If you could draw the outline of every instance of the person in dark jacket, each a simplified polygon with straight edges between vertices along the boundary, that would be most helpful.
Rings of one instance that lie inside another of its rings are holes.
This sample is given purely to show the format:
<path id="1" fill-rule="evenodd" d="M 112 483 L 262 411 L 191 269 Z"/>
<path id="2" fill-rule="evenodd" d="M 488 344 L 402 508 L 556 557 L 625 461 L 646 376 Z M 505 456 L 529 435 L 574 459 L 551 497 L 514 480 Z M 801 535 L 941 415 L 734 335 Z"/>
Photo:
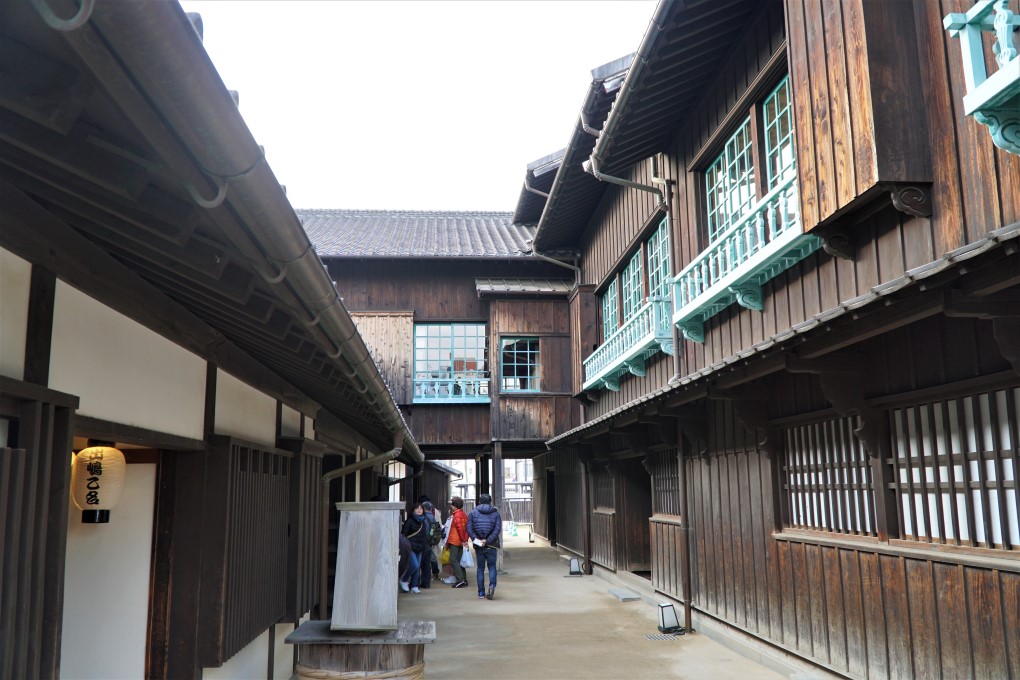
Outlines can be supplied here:
<path id="1" fill-rule="evenodd" d="M 493 599 L 497 580 L 497 561 L 502 523 L 498 510 L 491 505 L 492 499 L 489 494 L 480 494 L 479 505 L 468 515 L 467 532 L 475 547 L 477 568 L 476 576 L 479 598 Z M 485 586 L 485 572 L 487 567 L 489 576 L 489 586 L 487 592 Z"/>
<path id="2" fill-rule="evenodd" d="M 419 593 L 422 573 L 421 565 L 427 560 L 431 549 L 427 539 L 429 518 L 425 514 L 421 502 L 414 505 L 412 513 L 405 522 L 401 532 L 410 542 L 412 551 L 407 569 L 401 577 L 400 588 L 405 592 Z M 426 576 L 430 575 L 430 571 L 425 570 Z"/>

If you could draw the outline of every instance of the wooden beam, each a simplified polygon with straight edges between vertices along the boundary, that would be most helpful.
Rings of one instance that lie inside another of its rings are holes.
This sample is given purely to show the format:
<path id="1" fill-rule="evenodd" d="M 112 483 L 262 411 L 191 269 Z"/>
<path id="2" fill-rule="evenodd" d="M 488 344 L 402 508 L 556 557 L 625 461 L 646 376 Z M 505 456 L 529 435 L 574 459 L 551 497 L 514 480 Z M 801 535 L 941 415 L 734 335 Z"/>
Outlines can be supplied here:
<path id="1" fill-rule="evenodd" d="M 0 109 L 0 139 L 22 150 L 63 170 L 129 199 L 136 199 L 149 182 L 147 167 L 131 160 L 124 155 L 112 152 L 98 145 L 88 143 L 88 131 L 72 131 L 70 135 L 62 135 L 10 112 Z M 32 171 L 30 167 L 22 170 Z"/>
<path id="2" fill-rule="evenodd" d="M 201 440 L 157 431 L 135 426 L 121 424 L 93 417 L 83 416 L 79 414 L 75 418 L 74 430 L 75 436 L 100 439 L 116 442 L 148 446 L 154 448 L 177 450 L 201 450 L 205 448 L 205 442 Z"/>
<path id="3" fill-rule="evenodd" d="M 857 353 L 843 353 L 835 352 L 812 359 L 801 358 L 795 354 L 786 354 L 785 359 L 786 371 L 790 373 L 799 373 L 816 374 L 838 372 L 849 372 L 853 373 L 865 370 L 865 358 L 863 354 Z"/>
<path id="4" fill-rule="evenodd" d="M 3 85 L 0 89 L 0 105 L 20 115 L 61 134 L 66 134 L 80 115 L 94 88 L 90 80 L 77 70 L 61 62 L 57 61 L 7 37 L 0 36 L 0 81 Z"/>
<path id="5" fill-rule="evenodd" d="M 998 318 L 993 321 L 993 334 L 1004 357 L 1012 364 L 1014 372 L 1020 376 L 1020 319 L 1014 318 Z"/>
<path id="6" fill-rule="evenodd" d="M 968 298 L 959 290 L 945 291 L 943 298 L 944 314 L 949 317 L 966 318 L 992 319 L 1005 318 L 1020 318 L 1020 293 L 1008 291 L 976 298 Z"/>
<path id="7" fill-rule="evenodd" d="M 48 385 L 51 349 L 56 278 L 53 273 L 33 263 L 31 277 L 24 363 L 24 381 L 44 386 Z"/>

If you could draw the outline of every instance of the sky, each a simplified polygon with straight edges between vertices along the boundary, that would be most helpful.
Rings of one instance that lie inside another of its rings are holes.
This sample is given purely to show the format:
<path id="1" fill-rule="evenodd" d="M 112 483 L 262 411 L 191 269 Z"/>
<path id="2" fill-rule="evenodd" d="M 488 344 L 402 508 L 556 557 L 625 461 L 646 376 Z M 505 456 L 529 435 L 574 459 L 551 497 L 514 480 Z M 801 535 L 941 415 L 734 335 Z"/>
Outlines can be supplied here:
<path id="1" fill-rule="evenodd" d="M 228 89 L 239 91 L 241 113 L 295 208 L 513 211 L 528 163 L 566 147 L 591 80 L 590 70 L 637 50 L 654 11 L 656 0 L 257 0 L 184 0 L 183 9 L 203 15 L 204 44 Z"/>

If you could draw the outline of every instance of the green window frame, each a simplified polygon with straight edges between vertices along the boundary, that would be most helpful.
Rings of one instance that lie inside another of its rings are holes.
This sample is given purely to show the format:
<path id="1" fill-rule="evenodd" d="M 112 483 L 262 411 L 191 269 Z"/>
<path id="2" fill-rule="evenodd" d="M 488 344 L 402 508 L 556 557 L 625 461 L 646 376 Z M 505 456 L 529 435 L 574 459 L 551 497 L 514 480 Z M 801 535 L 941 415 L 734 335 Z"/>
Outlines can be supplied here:
<path id="1" fill-rule="evenodd" d="M 487 344 L 488 340 L 487 324 L 482 323 L 422 323 L 414 325 L 414 401 L 489 401 L 489 385 Z"/>
<path id="2" fill-rule="evenodd" d="M 705 174 L 708 241 L 714 241 L 753 207 L 757 199 L 756 193 L 750 116 L 748 116 L 725 144 L 723 151 L 709 167 Z"/>
<path id="3" fill-rule="evenodd" d="M 622 274 L 622 291 L 623 319 L 624 323 L 634 316 L 641 308 L 643 300 L 643 279 L 642 254 L 640 249 L 631 259 Z"/>
<path id="4" fill-rule="evenodd" d="M 617 279 L 614 277 L 601 298 L 602 317 L 603 337 L 603 341 L 611 336 L 619 327 L 619 305 Z"/>
<path id="5" fill-rule="evenodd" d="M 501 339 L 500 344 L 501 366 L 501 392 L 536 392 L 541 390 L 541 383 L 540 340 L 536 337 L 512 337 Z"/>
<path id="6" fill-rule="evenodd" d="M 667 225 L 667 220 L 663 219 L 659 227 L 647 242 L 648 275 L 650 296 L 668 296 L 670 292 L 671 276 L 671 271 L 669 251 L 669 235 Z"/>
<path id="7" fill-rule="evenodd" d="M 766 99 L 763 105 L 767 171 L 767 190 L 771 190 L 795 172 L 795 157 L 794 134 L 789 76 L 783 79 Z"/>

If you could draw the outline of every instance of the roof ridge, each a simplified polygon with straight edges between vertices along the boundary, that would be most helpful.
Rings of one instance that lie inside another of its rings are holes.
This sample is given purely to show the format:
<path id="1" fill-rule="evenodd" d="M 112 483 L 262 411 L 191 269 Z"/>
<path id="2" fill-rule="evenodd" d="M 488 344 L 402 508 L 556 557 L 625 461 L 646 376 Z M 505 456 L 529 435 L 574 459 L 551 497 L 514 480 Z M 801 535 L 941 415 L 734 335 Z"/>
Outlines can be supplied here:
<path id="1" fill-rule="evenodd" d="M 300 213 L 331 214 L 355 214 L 388 215 L 398 216 L 403 215 L 428 216 L 463 216 L 467 215 L 504 216 L 509 217 L 513 215 L 512 211 L 483 210 L 420 210 L 398 209 L 366 209 L 344 208 L 295 208 L 295 212 Z"/>

